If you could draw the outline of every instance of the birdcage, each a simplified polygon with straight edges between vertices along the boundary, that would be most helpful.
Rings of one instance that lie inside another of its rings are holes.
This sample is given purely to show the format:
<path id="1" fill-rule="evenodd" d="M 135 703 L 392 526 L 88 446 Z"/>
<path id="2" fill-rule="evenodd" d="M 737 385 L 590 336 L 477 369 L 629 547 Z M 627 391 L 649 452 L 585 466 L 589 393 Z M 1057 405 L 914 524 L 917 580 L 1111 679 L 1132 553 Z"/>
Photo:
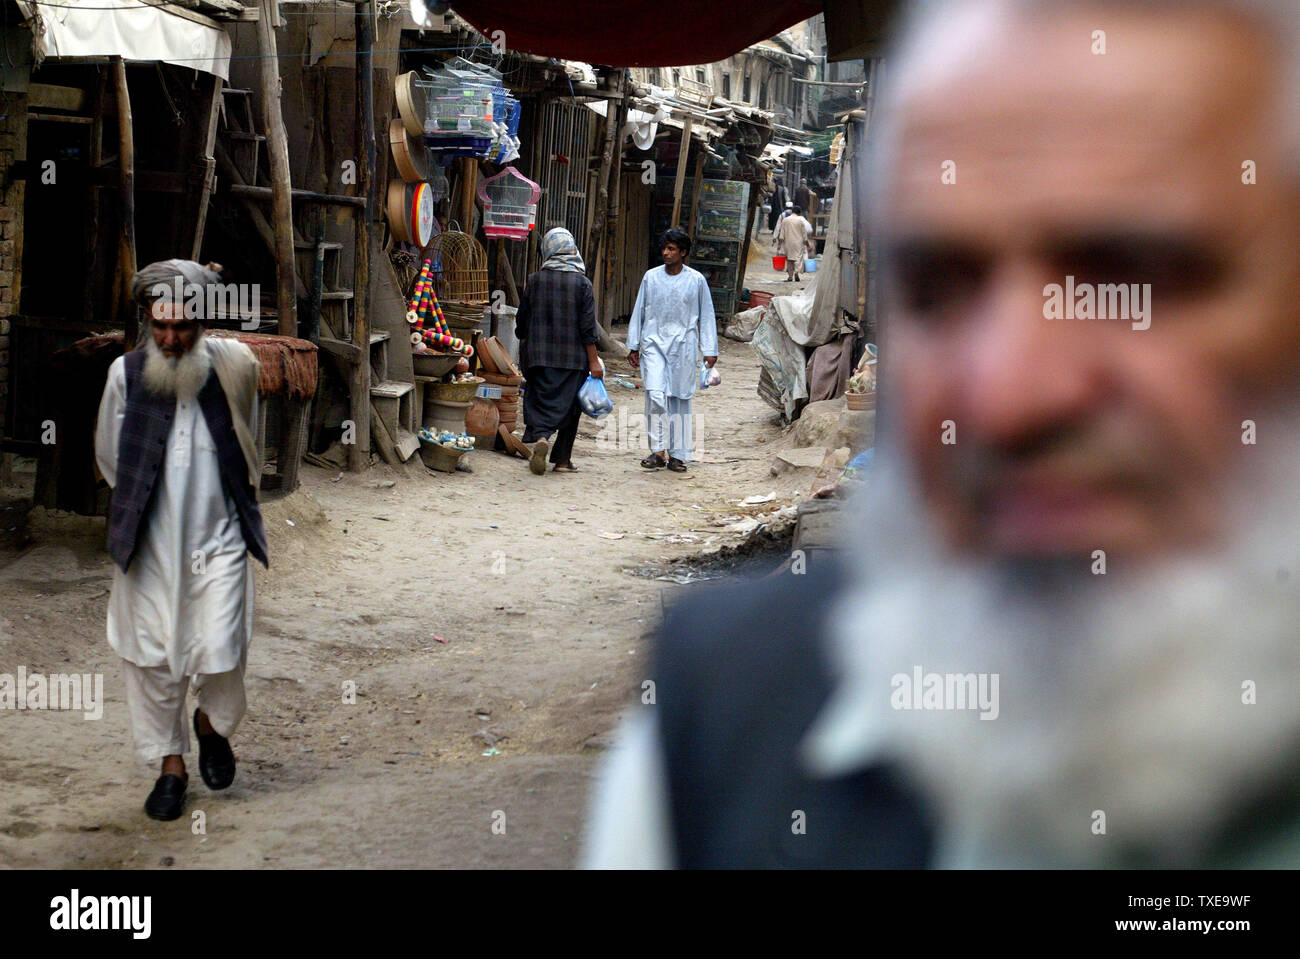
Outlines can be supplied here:
<path id="1" fill-rule="evenodd" d="M 697 107 L 704 110 L 709 110 L 712 106 L 715 94 L 707 84 L 682 76 L 676 80 L 676 91 L 677 99 L 688 106 Z"/>
<path id="2" fill-rule="evenodd" d="M 476 239 L 458 229 L 458 225 L 453 222 L 446 231 L 434 237 L 425 249 L 424 256 L 432 261 L 432 276 L 435 294 L 442 301 L 476 304 L 486 303 L 489 297 L 488 276 L 486 253 Z"/>
<path id="3" fill-rule="evenodd" d="M 540 186 L 521 174 L 513 167 L 506 167 L 502 172 L 481 182 L 478 187 L 478 194 L 483 203 L 483 230 L 488 237 L 525 240 L 535 225 L 537 203 L 540 196 Z"/>

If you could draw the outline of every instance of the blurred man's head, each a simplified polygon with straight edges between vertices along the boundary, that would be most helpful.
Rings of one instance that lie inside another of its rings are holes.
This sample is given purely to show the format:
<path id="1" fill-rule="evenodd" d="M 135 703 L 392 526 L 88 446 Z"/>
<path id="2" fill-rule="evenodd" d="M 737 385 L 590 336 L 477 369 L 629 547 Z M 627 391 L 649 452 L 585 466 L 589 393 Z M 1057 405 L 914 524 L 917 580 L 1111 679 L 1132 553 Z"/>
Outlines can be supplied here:
<path id="1" fill-rule="evenodd" d="M 661 239 L 661 255 L 666 267 L 671 269 L 680 266 L 689 254 L 691 246 L 691 240 L 689 235 L 679 228 L 675 227 L 665 231 Z"/>
<path id="2" fill-rule="evenodd" d="M 879 456 L 860 523 L 862 586 L 845 610 L 837 659 L 850 678 L 810 753 L 830 769 L 867 740 L 895 752 L 937 800 L 950 864 L 1189 863 L 1225 856 L 1234 822 L 1270 825 L 1255 805 L 1289 787 L 1300 742 L 1300 535 L 1300 326 L 1293 317 L 1300 286 L 1300 167 L 1295 69 L 1300 5 L 1290 0 L 968 0 L 942 3 L 916 24 L 892 64 L 881 110 L 871 203 L 884 259 Z M 891 702 L 891 677 L 923 672 L 999 675 L 1001 703 L 994 722 L 950 706 L 914 712 Z"/>
<path id="3" fill-rule="evenodd" d="M 882 351 L 902 434 L 930 513 L 956 552 L 1012 559 L 1086 556 L 1098 548 L 1125 555 L 1157 553 L 1223 538 L 1225 483 L 1256 448 L 1243 442 L 1243 420 L 1261 423 L 1295 400 L 1300 362 L 1300 256 L 1300 159 L 1280 123 L 1297 123 L 1282 25 L 1297 18 L 1294 0 L 1095 2 L 978 0 L 950 4 L 921 26 L 891 74 L 880 187 L 888 304 Z M 1244 15 L 1250 9 L 1274 10 L 1276 22 Z"/>

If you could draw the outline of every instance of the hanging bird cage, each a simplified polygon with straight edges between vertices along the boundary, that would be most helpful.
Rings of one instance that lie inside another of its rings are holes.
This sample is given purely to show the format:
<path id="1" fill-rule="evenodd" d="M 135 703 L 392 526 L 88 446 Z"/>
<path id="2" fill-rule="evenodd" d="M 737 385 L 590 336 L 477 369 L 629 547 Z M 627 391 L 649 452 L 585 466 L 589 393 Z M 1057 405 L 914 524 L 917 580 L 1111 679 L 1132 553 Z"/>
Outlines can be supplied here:
<path id="1" fill-rule="evenodd" d="M 525 240 L 535 225 L 537 204 L 541 191 L 539 185 L 522 175 L 513 167 L 507 167 L 502 172 L 483 181 L 478 185 L 477 192 L 483 203 L 484 218 L 482 226 L 487 237 Z"/>
<path id="2" fill-rule="evenodd" d="M 453 222 L 449 229 L 434 237 L 424 251 L 424 257 L 432 261 L 432 279 L 436 296 L 443 302 L 478 304 L 487 303 L 489 296 L 488 275 L 486 254 L 481 244 L 471 236 L 460 231 Z"/>
<path id="3" fill-rule="evenodd" d="M 439 201 L 448 195 L 450 187 L 448 179 L 442 167 L 435 163 L 432 167 L 428 180 L 435 202 Z"/>

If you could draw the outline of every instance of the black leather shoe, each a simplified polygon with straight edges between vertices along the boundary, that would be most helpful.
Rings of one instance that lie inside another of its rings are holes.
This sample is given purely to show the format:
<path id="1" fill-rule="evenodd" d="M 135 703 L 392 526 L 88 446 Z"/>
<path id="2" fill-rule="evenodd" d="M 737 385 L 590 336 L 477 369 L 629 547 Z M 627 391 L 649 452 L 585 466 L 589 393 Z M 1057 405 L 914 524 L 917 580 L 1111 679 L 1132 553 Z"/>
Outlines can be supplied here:
<path id="1" fill-rule="evenodd" d="M 204 734 L 199 733 L 198 715 L 200 710 L 196 709 L 193 718 L 194 729 L 199 742 L 199 769 L 204 782 L 211 790 L 221 790 L 229 787 L 235 778 L 236 766 L 234 755 L 226 738 L 215 732 Z"/>
<path id="2" fill-rule="evenodd" d="M 179 818 L 182 813 L 188 777 L 183 779 L 172 774 L 163 774 L 156 782 L 144 805 L 146 814 L 154 820 L 170 821 Z"/>

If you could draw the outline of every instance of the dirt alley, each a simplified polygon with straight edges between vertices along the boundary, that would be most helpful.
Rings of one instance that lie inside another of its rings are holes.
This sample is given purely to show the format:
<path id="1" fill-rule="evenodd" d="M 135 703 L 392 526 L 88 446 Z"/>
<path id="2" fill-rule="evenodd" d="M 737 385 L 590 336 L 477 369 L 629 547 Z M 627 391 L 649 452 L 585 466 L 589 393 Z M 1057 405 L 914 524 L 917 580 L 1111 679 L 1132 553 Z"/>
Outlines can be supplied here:
<path id="1" fill-rule="evenodd" d="M 648 644 L 664 604 L 687 587 L 623 571 L 742 542 L 726 524 L 789 506 L 808 494 L 809 474 L 769 475 L 773 456 L 788 443 L 773 413 L 755 396 L 758 362 L 747 345 L 721 339 L 722 385 L 697 397 L 704 455 L 684 476 L 638 468 L 644 449 L 610 449 L 596 441 L 606 423 L 584 418 L 575 454 L 579 474 L 532 476 L 524 461 L 481 450 L 468 455 L 473 474 L 430 474 L 418 466 L 341 475 L 304 464 L 301 489 L 263 506 L 271 547 L 271 571 L 257 570 L 257 620 L 247 673 L 249 713 L 232 740 L 241 768 L 233 788 L 215 795 L 202 786 L 192 752 L 186 816 L 170 824 L 147 820 L 140 807 L 156 773 L 132 759 L 120 668 L 103 635 L 111 566 L 103 547 L 105 521 L 37 510 L 31 513 L 32 542 L 20 552 L 0 552 L 0 672 L 102 672 L 107 705 L 99 722 L 68 712 L 0 710 L 0 866 L 64 868 L 321 867 L 568 867 L 576 859 L 591 778 L 623 709 L 638 706 Z M 643 409 L 643 393 L 612 386 L 613 400 L 635 414 Z M 775 502 L 741 509 L 739 499 L 776 491 Z M 346 680 L 356 682 L 356 705 L 342 703 Z M 494 812 L 505 813 L 505 835 L 492 833 Z M 206 834 L 191 829 L 195 811 L 204 813 Z M 632 377 L 621 362 L 609 376 Z M 789 284 L 754 282 L 787 293 Z"/>

